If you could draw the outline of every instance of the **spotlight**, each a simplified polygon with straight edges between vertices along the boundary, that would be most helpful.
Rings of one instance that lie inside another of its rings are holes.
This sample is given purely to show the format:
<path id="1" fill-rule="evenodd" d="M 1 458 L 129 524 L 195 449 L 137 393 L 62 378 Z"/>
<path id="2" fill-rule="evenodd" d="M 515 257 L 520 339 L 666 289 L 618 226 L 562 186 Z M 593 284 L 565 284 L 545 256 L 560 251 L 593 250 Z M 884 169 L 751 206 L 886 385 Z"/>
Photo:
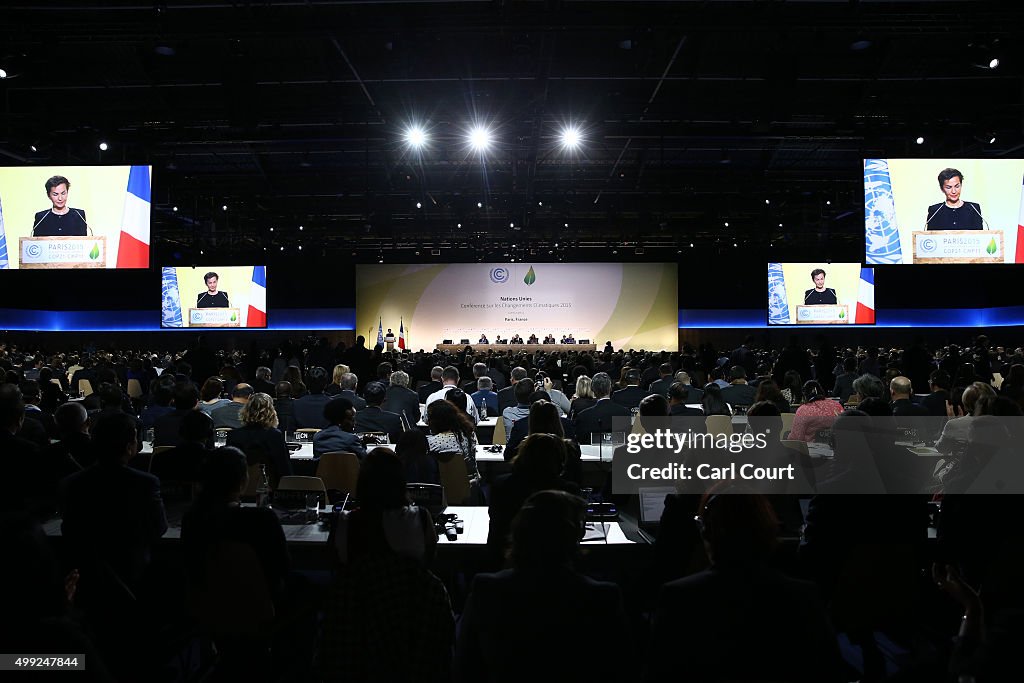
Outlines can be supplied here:
<path id="1" fill-rule="evenodd" d="M 727 222 L 724 222 L 724 227 L 729 227 L 729 222 L 725 221 Z"/>
<path id="2" fill-rule="evenodd" d="M 989 141 L 989 144 L 994 144 L 996 141 L 996 137 L 994 136 L 992 136 Z"/>
<path id="3" fill-rule="evenodd" d="M 301 224 L 299 227 L 299 231 L 303 231 L 304 229 L 304 228 Z"/>
<path id="4" fill-rule="evenodd" d="M 569 227 L 569 225 L 566 221 L 566 223 L 564 223 L 564 227 L 567 228 Z"/>
<path id="5" fill-rule="evenodd" d="M 783 223 L 779 223 L 778 226 L 778 227 L 782 228 L 783 227 Z"/>
<path id="6" fill-rule="evenodd" d="M 568 126 L 561 131 L 561 145 L 564 150 L 571 151 L 578 149 L 581 144 L 581 135 L 578 129 L 574 126 Z"/>
<path id="7" fill-rule="evenodd" d="M 269 230 L 270 232 L 274 232 L 274 227 L 270 227 Z"/>
<path id="8" fill-rule="evenodd" d="M 284 246 L 280 246 L 280 251 L 284 252 L 285 248 Z"/>
<path id="9" fill-rule="evenodd" d="M 34 145 L 30 145 L 30 150 L 33 152 L 37 152 L 38 150 L 36 146 Z"/>
<path id="10" fill-rule="evenodd" d="M 421 209 L 422 207 L 422 203 L 420 202 L 416 202 L 416 207 L 417 209 Z"/>
<path id="11" fill-rule="evenodd" d="M 765 199 L 765 204 L 768 205 L 770 204 L 770 199 Z"/>
<path id="12" fill-rule="evenodd" d="M 826 205 L 829 206 L 831 205 L 831 201 L 830 200 L 826 200 Z"/>
<path id="13" fill-rule="evenodd" d="M 462 228 L 462 224 L 461 223 L 457 223 L 457 228 L 461 229 Z"/>
<path id="14" fill-rule="evenodd" d="M 924 144 L 925 140 L 924 136 L 920 136 L 916 138 L 916 144 L 920 145 Z"/>
<path id="15" fill-rule="evenodd" d="M 482 208 L 483 206 L 482 202 L 477 202 L 477 208 Z"/>
<path id="16" fill-rule="evenodd" d="M 228 209 L 227 205 L 222 205 L 222 209 L 223 211 L 227 211 Z"/>
<path id="17" fill-rule="evenodd" d="M 491 144 L 491 133 L 487 128 L 477 125 L 469 132 L 468 139 L 470 145 L 473 150 L 479 153 L 485 152 Z"/>
<path id="18" fill-rule="evenodd" d="M 303 247 L 302 245 L 298 245 L 298 250 L 301 251 L 302 251 Z"/>
<path id="19" fill-rule="evenodd" d="M 408 128 L 405 134 L 405 140 L 412 148 L 417 149 L 422 147 L 426 144 L 427 136 L 424 130 L 418 126 L 413 126 Z"/>
<path id="20" fill-rule="evenodd" d="M 514 228 L 515 226 L 514 222 L 510 222 L 509 225 L 510 228 Z"/>
<path id="21" fill-rule="evenodd" d="M 200 255 L 204 255 L 204 251 L 202 250 L 199 251 Z"/>
<path id="22" fill-rule="evenodd" d="M 8 72 L 0 67 L 0 79 L 6 79 L 8 76 Z"/>
<path id="23" fill-rule="evenodd" d="M 1000 64 L 1000 60 L 997 58 L 993 58 L 989 61 L 988 65 L 990 69 L 997 69 Z"/>
<path id="24" fill-rule="evenodd" d="M 689 245 L 691 249 L 692 248 L 694 247 L 694 243 L 691 242 Z"/>
<path id="25" fill-rule="evenodd" d="M 173 212 L 178 212 L 178 208 L 177 206 L 173 206 L 172 209 Z"/>
<path id="26" fill-rule="evenodd" d="M 98 146 L 100 151 L 107 151 L 108 149 L 108 144 L 104 141 L 105 142 L 100 142 Z"/>

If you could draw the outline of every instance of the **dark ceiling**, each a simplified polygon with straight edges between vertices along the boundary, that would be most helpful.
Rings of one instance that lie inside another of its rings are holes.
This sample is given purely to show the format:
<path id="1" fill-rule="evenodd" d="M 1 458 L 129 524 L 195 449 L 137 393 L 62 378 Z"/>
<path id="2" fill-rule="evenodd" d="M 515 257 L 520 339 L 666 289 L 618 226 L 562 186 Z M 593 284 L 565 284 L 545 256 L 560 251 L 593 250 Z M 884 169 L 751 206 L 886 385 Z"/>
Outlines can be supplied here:
<path id="1" fill-rule="evenodd" d="M 1022 2 L 415 2 L 96 2 L 25 4 L 0 8 L 0 65 L 12 76 L 0 82 L 0 152 L 9 164 L 151 163 L 154 168 L 154 243 L 158 255 L 204 249 L 238 258 L 267 249 L 385 252 L 461 248 L 481 257 L 499 257 L 525 247 L 543 253 L 612 243 L 627 252 L 719 244 L 757 250 L 772 247 L 858 260 L 863 247 L 860 163 L 865 156 L 1019 156 L 1022 145 Z M 485 159 L 466 150 L 464 132 L 474 119 L 491 125 L 497 142 Z M 432 145 L 419 155 L 408 151 L 401 134 L 411 120 L 428 126 Z M 585 131 L 582 151 L 569 156 L 558 149 L 557 130 L 569 120 Z"/>

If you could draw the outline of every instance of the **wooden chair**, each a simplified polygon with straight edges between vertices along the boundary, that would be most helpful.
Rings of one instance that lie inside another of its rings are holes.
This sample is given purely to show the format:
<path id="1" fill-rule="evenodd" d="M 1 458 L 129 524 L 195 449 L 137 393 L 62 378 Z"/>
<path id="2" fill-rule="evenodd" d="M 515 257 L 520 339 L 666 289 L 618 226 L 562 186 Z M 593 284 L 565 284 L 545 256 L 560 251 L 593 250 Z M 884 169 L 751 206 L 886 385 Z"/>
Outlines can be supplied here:
<path id="1" fill-rule="evenodd" d="M 1000 372 L 993 372 L 993 379 L 991 384 L 994 388 L 998 390 L 1000 389 L 1004 379 Z"/>
<path id="2" fill-rule="evenodd" d="M 316 471 L 316 477 L 320 478 L 327 489 L 334 489 L 355 495 L 356 486 L 359 474 L 360 464 L 358 457 L 352 452 L 329 452 L 321 455 Z"/>
<path id="3" fill-rule="evenodd" d="M 460 452 L 442 452 L 434 454 L 438 461 L 441 484 L 444 489 L 447 500 L 450 505 L 464 505 L 469 498 L 471 493 L 469 480 L 464 458 Z"/>
<path id="4" fill-rule="evenodd" d="M 644 427 L 641 420 L 640 415 L 634 416 L 631 433 L 640 435 L 648 433 Z"/>
<path id="5" fill-rule="evenodd" d="M 503 446 L 507 444 L 507 435 L 503 417 L 498 414 L 492 438 L 492 443 L 496 445 L 501 445 Z"/>
<path id="6" fill-rule="evenodd" d="M 733 434 L 732 421 L 732 417 L 728 415 L 710 415 L 706 417 L 707 434 L 723 434 L 727 436 Z"/>
<path id="7" fill-rule="evenodd" d="M 809 452 L 807 442 L 800 440 L 794 440 L 784 439 L 780 441 L 782 446 L 799 452 L 802 457 L 809 457 Z"/>
<path id="8" fill-rule="evenodd" d="M 785 438 L 791 430 L 795 417 L 795 413 L 790 412 L 781 414 L 782 422 L 782 430 L 779 438 Z"/>
<path id="9" fill-rule="evenodd" d="M 256 497 L 257 493 L 257 489 L 260 483 L 261 476 L 260 465 L 258 464 L 248 465 L 248 486 L 243 494 L 243 498 L 252 499 Z"/>
<path id="10" fill-rule="evenodd" d="M 127 392 L 130 398 L 135 399 L 140 399 L 144 396 L 141 384 L 138 379 L 128 379 L 127 384 Z"/>
<path id="11" fill-rule="evenodd" d="M 79 391 L 85 396 L 90 396 L 93 392 L 93 388 L 90 380 L 86 379 L 79 379 Z"/>
<path id="12" fill-rule="evenodd" d="M 290 475 L 281 477 L 276 490 L 287 490 L 317 492 L 321 492 L 326 494 L 326 487 L 323 480 L 315 476 L 305 476 Z"/>

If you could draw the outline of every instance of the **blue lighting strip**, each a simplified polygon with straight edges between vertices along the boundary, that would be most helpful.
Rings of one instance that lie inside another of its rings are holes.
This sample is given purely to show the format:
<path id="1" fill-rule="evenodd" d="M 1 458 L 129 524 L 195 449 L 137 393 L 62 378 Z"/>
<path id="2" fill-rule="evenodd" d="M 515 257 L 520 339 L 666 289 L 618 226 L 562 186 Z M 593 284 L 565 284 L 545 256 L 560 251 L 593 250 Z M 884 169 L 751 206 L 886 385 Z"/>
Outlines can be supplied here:
<path id="1" fill-rule="evenodd" d="M 171 333 L 185 331 L 195 332 L 199 328 L 165 329 L 160 328 L 160 310 L 88 311 L 51 311 L 0 309 L 0 330 L 18 331 L 81 332 L 148 332 L 167 331 Z M 268 313 L 268 328 L 224 328 L 230 331 L 252 332 L 264 329 L 274 331 L 306 331 L 353 330 L 355 325 L 355 309 L 350 308 L 334 309 L 274 309 Z M 201 328 L 207 332 L 211 328 Z"/>

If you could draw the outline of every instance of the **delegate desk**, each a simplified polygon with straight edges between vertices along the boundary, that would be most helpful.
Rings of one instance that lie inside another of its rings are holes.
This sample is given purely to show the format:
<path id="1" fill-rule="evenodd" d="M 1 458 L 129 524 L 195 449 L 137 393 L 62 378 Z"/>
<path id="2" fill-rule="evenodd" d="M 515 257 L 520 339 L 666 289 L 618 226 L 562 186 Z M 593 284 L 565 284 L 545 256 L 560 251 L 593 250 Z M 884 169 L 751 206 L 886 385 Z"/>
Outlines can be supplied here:
<path id="1" fill-rule="evenodd" d="M 597 345 L 592 343 L 586 344 L 474 344 L 442 344 L 436 344 L 436 350 L 449 353 L 458 353 L 462 351 L 468 346 L 477 352 L 484 351 L 505 351 L 516 352 L 525 351 L 530 352 L 543 351 L 548 353 L 558 351 L 566 351 L 593 352 L 597 350 Z"/>

